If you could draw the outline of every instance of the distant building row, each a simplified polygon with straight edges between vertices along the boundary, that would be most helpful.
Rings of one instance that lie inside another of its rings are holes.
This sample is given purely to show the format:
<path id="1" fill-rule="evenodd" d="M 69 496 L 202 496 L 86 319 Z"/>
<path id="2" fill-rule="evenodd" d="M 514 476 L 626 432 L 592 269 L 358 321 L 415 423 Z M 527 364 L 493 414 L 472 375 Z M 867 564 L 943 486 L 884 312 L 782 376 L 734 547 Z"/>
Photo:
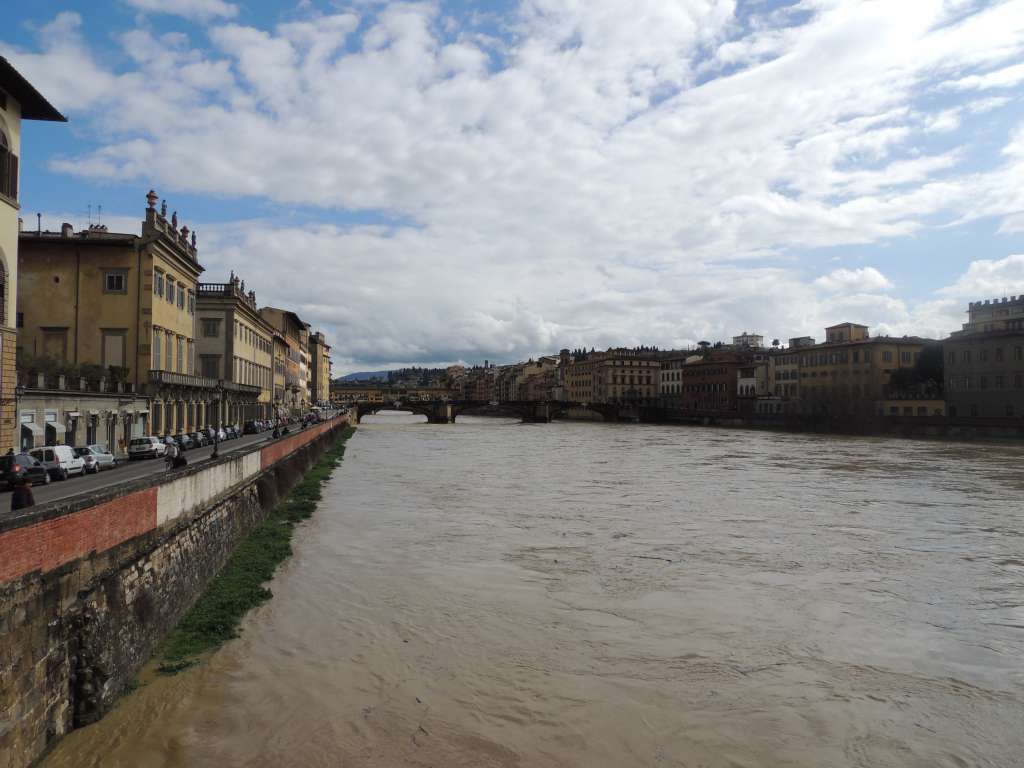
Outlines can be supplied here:
<path id="1" fill-rule="evenodd" d="M 788 346 L 764 347 L 762 336 L 743 333 L 729 345 L 704 345 L 693 351 L 664 351 L 653 348 L 563 351 L 558 355 L 511 365 L 449 368 L 448 378 L 453 397 L 484 402 L 555 400 L 582 403 L 657 407 L 667 415 L 719 418 L 741 418 L 783 416 L 937 416 L 999 420 L 1024 418 L 1024 299 L 1023 295 L 970 304 L 968 323 L 943 342 L 917 337 L 872 337 L 864 324 L 844 323 L 827 328 L 823 344 L 810 337 L 790 338 Z"/>

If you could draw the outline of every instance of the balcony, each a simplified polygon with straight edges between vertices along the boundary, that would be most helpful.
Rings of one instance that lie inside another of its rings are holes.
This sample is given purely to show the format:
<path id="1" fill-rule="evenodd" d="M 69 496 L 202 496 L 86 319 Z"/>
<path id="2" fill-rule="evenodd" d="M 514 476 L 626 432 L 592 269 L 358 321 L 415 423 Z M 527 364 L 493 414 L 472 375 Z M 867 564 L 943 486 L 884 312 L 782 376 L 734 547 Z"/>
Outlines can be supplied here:
<path id="1" fill-rule="evenodd" d="M 259 386 L 241 384 L 229 381 L 163 370 L 149 370 L 149 382 L 155 386 L 175 386 L 211 390 L 216 390 L 220 387 L 227 392 L 232 392 L 247 396 L 258 397 L 262 391 Z"/>

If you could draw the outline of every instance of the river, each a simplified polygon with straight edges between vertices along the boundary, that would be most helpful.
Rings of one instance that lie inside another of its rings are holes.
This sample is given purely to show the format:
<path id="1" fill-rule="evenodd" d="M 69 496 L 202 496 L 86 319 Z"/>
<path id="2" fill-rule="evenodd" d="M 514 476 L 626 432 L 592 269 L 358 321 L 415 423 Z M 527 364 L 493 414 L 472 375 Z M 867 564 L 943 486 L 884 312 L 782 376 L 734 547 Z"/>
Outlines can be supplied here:
<path id="1" fill-rule="evenodd" d="M 186 673 L 151 681 L 123 700 L 102 722 L 66 737 L 44 765 L 120 767 L 545 767 L 806 768 L 1020 766 L 1024 761 L 1024 455 L 1022 447 L 775 433 L 708 428 L 576 423 L 525 426 L 508 420 L 461 417 L 454 426 L 431 426 L 410 415 L 383 414 L 363 421 L 316 514 L 296 535 L 293 555 L 271 584 L 275 598 L 246 617 L 241 636 Z"/>

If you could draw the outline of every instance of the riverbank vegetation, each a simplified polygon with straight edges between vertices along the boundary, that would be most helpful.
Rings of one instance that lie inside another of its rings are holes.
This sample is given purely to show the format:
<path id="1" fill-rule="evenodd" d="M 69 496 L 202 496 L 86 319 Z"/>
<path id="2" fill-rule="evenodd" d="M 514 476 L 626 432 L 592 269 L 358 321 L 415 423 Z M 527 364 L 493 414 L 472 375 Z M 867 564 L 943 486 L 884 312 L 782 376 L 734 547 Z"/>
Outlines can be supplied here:
<path id="1" fill-rule="evenodd" d="M 240 543 L 222 570 L 210 583 L 205 593 L 182 619 L 164 642 L 158 655 L 160 662 L 156 670 L 164 674 L 173 674 L 195 664 L 201 655 L 238 636 L 238 627 L 246 612 L 271 598 L 273 593 L 263 585 L 272 578 L 277 566 L 292 554 L 291 541 L 296 525 L 312 515 L 321 496 L 322 486 L 343 457 L 347 440 L 356 430 L 352 427 L 346 427 L 337 443 L 327 450 L 289 494 L 247 538 Z"/>

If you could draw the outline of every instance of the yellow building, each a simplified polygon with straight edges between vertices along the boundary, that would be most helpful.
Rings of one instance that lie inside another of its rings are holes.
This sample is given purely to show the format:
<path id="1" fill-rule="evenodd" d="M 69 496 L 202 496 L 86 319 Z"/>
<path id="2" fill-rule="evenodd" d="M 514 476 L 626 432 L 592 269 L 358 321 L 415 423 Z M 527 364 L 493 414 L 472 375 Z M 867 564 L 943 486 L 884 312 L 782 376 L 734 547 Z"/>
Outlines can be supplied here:
<path id="1" fill-rule="evenodd" d="M 311 390 L 310 397 L 313 404 L 320 405 L 326 405 L 330 400 L 331 364 L 330 351 L 331 347 L 327 344 L 325 335 L 319 331 L 310 335 L 309 351 L 311 368 Z"/>
<path id="2" fill-rule="evenodd" d="M 930 340 L 914 337 L 870 337 L 867 326 L 851 323 L 843 323 L 826 329 L 826 343 L 798 348 L 800 379 L 799 393 L 807 411 L 875 415 L 879 410 L 878 402 L 887 399 L 890 375 L 897 369 L 914 367 L 922 349 Z"/>
<path id="3" fill-rule="evenodd" d="M 309 408 L 309 400 L 306 376 L 302 366 L 304 345 L 308 344 L 308 328 L 294 312 L 274 307 L 264 307 L 259 310 L 261 317 L 277 331 L 274 350 L 274 405 L 280 415 L 298 415 Z"/>
<path id="4" fill-rule="evenodd" d="M 113 381 L 151 397 L 150 431 L 155 434 L 174 434 L 208 425 L 211 406 L 221 398 L 216 379 L 199 376 L 195 370 L 196 288 L 203 267 L 198 262 L 195 236 L 185 227 L 178 229 L 176 212 L 168 221 L 165 205 L 157 212 L 157 194 L 149 192 L 141 235 L 110 233 L 103 226 L 76 233 L 68 223 L 58 232 L 21 232 L 19 259 L 19 292 L 22 309 L 19 348 L 29 357 L 43 357 L 70 363 L 102 366 Z"/>
<path id="5" fill-rule="evenodd" d="M 0 450 L 15 447 L 18 441 L 15 428 L 16 340 L 19 226 L 19 170 L 21 150 L 21 121 L 28 120 L 67 122 L 65 118 L 5 59 L 0 56 Z"/>
<path id="6" fill-rule="evenodd" d="M 601 352 L 580 352 L 570 356 L 563 375 L 564 398 L 571 402 L 600 404 L 619 403 L 641 403 L 654 401 L 658 397 L 660 382 L 659 378 L 661 363 L 653 350 L 616 348 Z"/>
<path id="7" fill-rule="evenodd" d="M 254 291 L 245 292 L 245 283 L 232 273 L 227 283 L 200 283 L 198 287 L 197 308 L 198 334 L 197 338 L 198 372 L 203 377 L 238 385 L 226 391 L 218 423 L 238 424 L 256 418 L 271 418 L 273 391 L 273 344 L 274 330 L 259 313 Z"/>

